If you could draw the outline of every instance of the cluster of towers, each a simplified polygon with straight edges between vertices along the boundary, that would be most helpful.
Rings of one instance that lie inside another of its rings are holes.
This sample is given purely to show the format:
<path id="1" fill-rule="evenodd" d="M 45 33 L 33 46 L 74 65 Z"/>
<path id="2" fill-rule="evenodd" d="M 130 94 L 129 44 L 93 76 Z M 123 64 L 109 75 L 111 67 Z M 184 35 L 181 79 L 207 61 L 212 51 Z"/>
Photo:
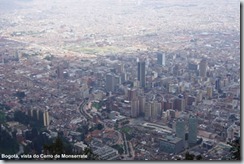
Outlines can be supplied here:
<path id="1" fill-rule="evenodd" d="M 184 141 L 187 141 L 188 144 L 191 145 L 195 144 L 197 142 L 198 126 L 198 120 L 197 116 L 191 115 L 187 118 L 178 118 L 175 125 L 176 137 L 180 138 Z"/>

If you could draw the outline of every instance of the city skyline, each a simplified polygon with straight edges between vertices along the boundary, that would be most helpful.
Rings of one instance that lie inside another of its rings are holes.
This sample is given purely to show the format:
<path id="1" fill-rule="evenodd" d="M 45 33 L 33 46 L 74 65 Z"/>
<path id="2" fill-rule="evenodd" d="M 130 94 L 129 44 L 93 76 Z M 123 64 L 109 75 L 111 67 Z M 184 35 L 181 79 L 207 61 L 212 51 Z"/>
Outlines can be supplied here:
<path id="1" fill-rule="evenodd" d="M 240 156 L 233 156 L 232 148 L 235 141 L 240 142 L 241 134 L 240 47 L 240 2 L 228 0 L 204 1 L 158 0 L 54 0 L 50 2 L 46 0 L 41 1 L 35 0 L 0 0 L 0 132 L 0 155 L 3 160 L 15 159 L 44 160 L 64 159 L 95 160 L 163 161 L 184 160 L 202 160 L 206 161 L 215 160 L 240 160 Z"/>

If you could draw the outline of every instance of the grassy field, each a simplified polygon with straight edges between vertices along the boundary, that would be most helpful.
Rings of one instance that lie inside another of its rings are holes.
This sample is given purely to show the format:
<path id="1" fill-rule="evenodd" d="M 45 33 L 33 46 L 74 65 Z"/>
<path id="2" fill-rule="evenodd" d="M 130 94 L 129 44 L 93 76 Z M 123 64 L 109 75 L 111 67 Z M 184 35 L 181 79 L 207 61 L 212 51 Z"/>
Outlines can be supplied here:
<path id="1" fill-rule="evenodd" d="M 100 109 L 101 107 L 101 105 L 99 103 L 95 102 L 93 102 L 92 104 L 92 108 L 93 107 L 97 109 Z"/>
<path id="2" fill-rule="evenodd" d="M 131 131 L 131 128 L 127 127 L 123 127 L 122 129 L 121 127 L 121 131 L 124 133 L 128 133 L 127 134 Z"/>

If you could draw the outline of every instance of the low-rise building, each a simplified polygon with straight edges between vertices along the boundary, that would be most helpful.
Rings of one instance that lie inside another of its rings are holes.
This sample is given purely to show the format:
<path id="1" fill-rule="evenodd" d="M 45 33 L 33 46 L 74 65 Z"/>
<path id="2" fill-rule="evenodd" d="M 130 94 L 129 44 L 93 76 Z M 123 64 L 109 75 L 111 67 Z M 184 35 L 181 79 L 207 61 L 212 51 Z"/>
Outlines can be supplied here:
<path id="1" fill-rule="evenodd" d="M 167 153 L 174 153 L 176 154 L 184 150 L 184 143 L 182 139 L 177 137 L 169 136 L 165 137 L 167 138 L 161 138 L 160 141 L 160 150 Z"/>

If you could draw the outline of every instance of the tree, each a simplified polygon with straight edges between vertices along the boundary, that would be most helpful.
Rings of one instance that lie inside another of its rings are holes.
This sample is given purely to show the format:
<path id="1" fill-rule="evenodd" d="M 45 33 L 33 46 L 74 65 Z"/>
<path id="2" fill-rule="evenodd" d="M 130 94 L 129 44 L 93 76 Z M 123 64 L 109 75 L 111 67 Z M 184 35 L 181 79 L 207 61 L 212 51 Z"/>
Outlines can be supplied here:
<path id="1" fill-rule="evenodd" d="M 197 155 L 196 158 L 196 160 L 202 160 L 203 159 L 201 155 Z"/>
<path id="2" fill-rule="evenodd" d="M 17 152 L 18 152 L 19 149 L 19 145 L 16 139 L 17 138 L 12 137 L 6 130 L 2 129 L 1 128 L 0 139 L 0 154 L 13 154 Z"/>
<path id="3" fill-rule="evenodd" d="M 117 145 L 114 145 L 111 147 L 117 150 L 118 150 L 118 151 L 119 154 L 123 154 L 124 152 L 124 150 L 121 145 L 115 144 Z"/>
<path id="4" fill-rule="evenodd" d="M 85 148 L 85 149 L 82 154 L 87 155 L 86 161 L 87 160 L 99 160 L 99 159 L 98 155 L 94 154 L 91 148 Z"/>
<path id="5" fill-rule="evenodd" d="M 195 156 L 194 155 L 189 153 L 190 152 L 186 152 L 185 156 L 185 160 L 194 160 Z"/>
<path id="6" fill-rule="evenodd" d="M 63 154 L 65 152 L 64 149 L 64 145 L 60 137 L 57 137 L 55 141 L 53 141 L 55 142 L 49 145 L 44 145 L 44 147 L 43 147 L 45 152 L 48 154 L 53 154 L 51 155 L 59 154 Z"/>
<path id="7" fill-rule="evenodd" d="M 228 143 L 232 146 L 230 150 L 231 151 L 231 155 L 230 160 L 240 160 L 240 154 L 241 156 L 240 151 L 240 138 L 238 138 L 234 139 L 231 143 Z"/>
<path id="8" fill-rule="evenodd" d="M 98 125 L 97 123 L 97 128 L 98 130 L 102 130 L 104 126 L 100 123 Z"/>

